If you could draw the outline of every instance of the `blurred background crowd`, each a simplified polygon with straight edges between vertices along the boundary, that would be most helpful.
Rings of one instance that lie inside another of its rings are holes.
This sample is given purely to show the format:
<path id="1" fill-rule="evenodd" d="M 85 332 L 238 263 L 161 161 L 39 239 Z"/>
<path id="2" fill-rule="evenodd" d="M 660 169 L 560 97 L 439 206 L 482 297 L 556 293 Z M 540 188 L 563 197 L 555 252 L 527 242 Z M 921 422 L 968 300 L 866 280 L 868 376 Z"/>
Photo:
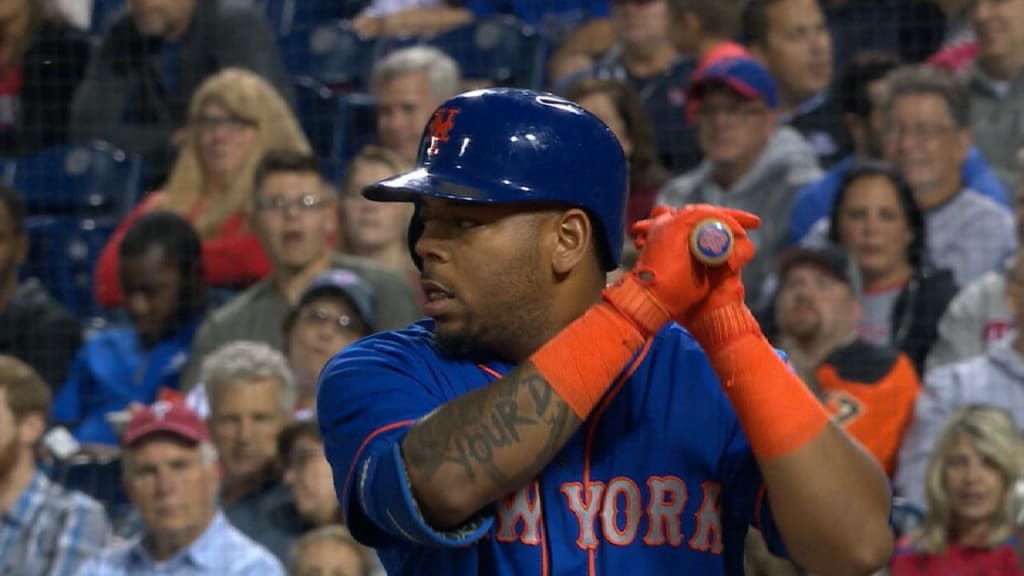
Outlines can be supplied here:
<path id="1" fill-rule="evenodd" d="M 354 542 L 343 525 L 314 415 L 318 372 L 334 353 L 364 336 L 417 321 L 423 296 L 406 238 L 413 207 L 369 202 L 361 187 L 415 166 L 422 132 L 438 104 L 463 90 L 493 86 L 530 87 L 565 95 L 600 117 L 618 137 L 631 165 L 627 227 L 659 204 L 711 203 L 755 212 L 763 225 L 751 235 L 759 251 L 744 273 L 747 301 L 771 339 L 835 418 L 876 457 L 892 478 L 899 545 L 891 574 L 1022 574 L 1016 536 L 1022 508 L 1024 397 L 1024 220 L 1024 0 L 0 0 L 0 513 L 0 574 L 139 574 L 143 573 L 369 575 L 380 571 L 373 552 Z M 770 554 L 752 531 L 746 571 L 751 575 L 800 574 L 800 568 Z"/>

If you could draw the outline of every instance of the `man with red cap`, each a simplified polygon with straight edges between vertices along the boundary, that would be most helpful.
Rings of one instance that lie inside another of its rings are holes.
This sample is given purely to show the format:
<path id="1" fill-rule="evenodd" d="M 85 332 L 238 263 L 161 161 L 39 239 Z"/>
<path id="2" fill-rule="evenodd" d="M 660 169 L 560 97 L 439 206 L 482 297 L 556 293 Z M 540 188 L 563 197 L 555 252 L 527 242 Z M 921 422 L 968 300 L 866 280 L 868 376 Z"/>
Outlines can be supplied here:
<path id="1" fill-rule="evenodd" d="M 83 566 L 78 574 L 92 576 L 137 575 L 180 573 L 207 576 L 283 576 L 284 569 L 274 556 L 233 527 L 218 508 L 219 475 L 217 454 L 205 423 L 183 403 L 160 402 L 135 411 L 123 432 L 123 482 L 126 493 L 140 515 L 144 528 L 141 535 L 125 543 L 106 549 Z"/>

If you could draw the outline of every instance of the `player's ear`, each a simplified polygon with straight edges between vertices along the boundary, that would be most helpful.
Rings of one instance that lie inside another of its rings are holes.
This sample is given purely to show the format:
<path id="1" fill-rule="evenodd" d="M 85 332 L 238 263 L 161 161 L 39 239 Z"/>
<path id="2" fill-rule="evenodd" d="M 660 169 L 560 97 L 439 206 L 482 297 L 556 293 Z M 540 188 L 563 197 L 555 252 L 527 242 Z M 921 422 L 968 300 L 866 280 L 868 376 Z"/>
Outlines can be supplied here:
<path id="1" fill-rule="evenodd" d="M 551 257 L 553 272 L 559 275 L 567 274 L 587 258 L 592 247 L 593 229 L 586 212 L 578 208 L 571 208 L 560 213 L 555 223 L 554 236 L 555 242 Z"/>

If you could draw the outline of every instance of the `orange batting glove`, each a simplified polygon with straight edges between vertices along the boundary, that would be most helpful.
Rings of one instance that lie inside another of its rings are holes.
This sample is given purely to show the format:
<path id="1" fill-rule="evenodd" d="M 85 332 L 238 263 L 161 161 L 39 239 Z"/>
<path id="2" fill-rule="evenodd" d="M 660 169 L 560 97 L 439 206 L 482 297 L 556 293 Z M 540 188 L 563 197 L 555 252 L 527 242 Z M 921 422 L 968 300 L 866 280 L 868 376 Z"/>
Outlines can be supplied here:
<path id="1" fill-rule="evenodd" d="M 631 320 L 648 336 L 655 333 L 671 319 L 689 328 L 696 311 L 723 305 L 727 301 L 743 302 L 743 288 L 738 275 L 742 266 L 752 258 L 755 249 L 745 231 L 758 227 L 760 220 L 755 215 L 742 211 L 702 204 L 675 209 L 660 206 L 654 209 L 650 218 L 637 223 L 633 229 L 640 252 L 636 266 L 617 283 L 605 289 L 603 295 L 618 311 Z M 706 265 L 694 258 L 689 249 L 689 238 L 694 228 L 706 219 L 717 219 L 724 223 L 733 234 L 733 249 L 728 259 L 719 265 Z"/>

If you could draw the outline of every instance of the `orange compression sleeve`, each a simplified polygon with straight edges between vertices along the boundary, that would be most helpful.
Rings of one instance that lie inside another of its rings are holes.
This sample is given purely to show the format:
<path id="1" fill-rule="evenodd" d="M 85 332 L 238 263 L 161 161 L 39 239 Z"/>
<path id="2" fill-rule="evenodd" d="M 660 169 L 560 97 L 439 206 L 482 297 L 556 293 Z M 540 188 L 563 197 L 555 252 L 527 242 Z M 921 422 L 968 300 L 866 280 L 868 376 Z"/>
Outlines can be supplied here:
<path id="1" fill-rule="evenodd" d="M 818 435 L 829 422 L 829 416 L 817 399 L 795 373 L 791 370 L 763 336 L 755 320 L 744 305 L 737 303 L 718 309 L 695 324 L 693 333 L 704 348 L 727 396 L 735 410 L 755 455 L 760 458 L 773 458 L 791 453 Z"/>
<path id="2" fill-rule="evenodd" d="M 530 357 L 531 362 L 554 390 L 569 406 L 581 421 L 585 420 L 607 390 L 647 340 L 637 326 L 605 301 L 595 305 L 571 323 L 545 344 Z"/>

